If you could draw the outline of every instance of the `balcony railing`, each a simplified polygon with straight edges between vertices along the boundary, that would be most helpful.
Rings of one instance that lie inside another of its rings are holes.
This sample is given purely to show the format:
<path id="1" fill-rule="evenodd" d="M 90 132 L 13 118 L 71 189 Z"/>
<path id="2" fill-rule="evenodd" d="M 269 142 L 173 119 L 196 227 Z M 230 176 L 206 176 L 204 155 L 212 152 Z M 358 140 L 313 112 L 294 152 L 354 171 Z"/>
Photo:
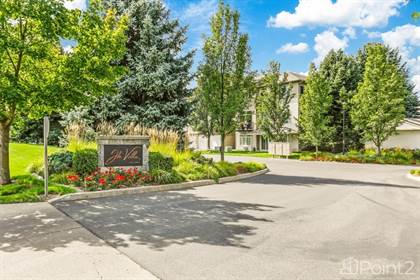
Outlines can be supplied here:
<path id="1" fill-rule="evenodd" d="M 243 122 L 238 126 L 238 130 L 245 131 L 249 131 L 254 130 L 254 126 L 252 122 L 250 121 L 248 122 Z"/>

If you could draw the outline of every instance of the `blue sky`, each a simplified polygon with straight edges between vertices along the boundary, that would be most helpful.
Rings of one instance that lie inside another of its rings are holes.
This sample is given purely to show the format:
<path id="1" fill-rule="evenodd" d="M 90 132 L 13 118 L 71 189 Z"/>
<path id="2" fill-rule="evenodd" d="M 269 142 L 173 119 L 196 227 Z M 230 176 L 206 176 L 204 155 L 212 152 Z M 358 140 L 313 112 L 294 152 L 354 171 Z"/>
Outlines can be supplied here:
<path id="1" fill-rule="evenodd" d="M 416 22 L 411 19 L 412 12 L 416 10 L 420 11 L 420 0 L 267 0 L 224 0 L 232 7 L 240 11 L 241 17 L 241 31 L 249 33 L 252 56 L 252 69 L 257 70 L 265 69 L 270 60 L 276 60 L 280 62 L 284 71 L 306 72 L 310 62 L 319 63 L 329 50 L 343 48 L 346 53 L 353 54 L 364 44 L 372 41 L 383 42 L 392 46 L 400 48 L 404 60 L 408 63 L 413 81 L 417 85 L 416 89 L 420 92 L 420 21 Z M 188 38 L 186 49 L 197 49 L 197 54 L 195 58 L 195 67 L 201 58 L 200 49 L 202 41 L 202 35 L 209 33 L 209 19 L 217 8 L 217 0 L 164 0 L 173 17 L 179 18 L 182 24 L 189 25 Z M 75 7 L 81 7 L 85 5 L 85 0 L 75 0 L 71 5 Z"/>

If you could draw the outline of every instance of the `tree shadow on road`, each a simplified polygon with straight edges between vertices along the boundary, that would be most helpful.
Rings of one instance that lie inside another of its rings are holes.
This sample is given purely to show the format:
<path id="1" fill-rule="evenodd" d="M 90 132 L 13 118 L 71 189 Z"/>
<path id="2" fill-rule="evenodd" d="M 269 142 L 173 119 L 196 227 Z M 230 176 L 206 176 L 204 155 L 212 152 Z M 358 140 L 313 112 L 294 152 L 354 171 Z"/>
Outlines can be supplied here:
<path id="1" fill-rule="evenodd" d="M 32 251 L 53 251 L 58 248 L 64 248 L 73 242 L 80 242 L 92 246 L 102 246 L 107 245 L 78 224 L 47 203 L 30 203 L 24 204 L 0 205 L 0 211 L 2 211 L 0 219 L 0 251 L 7 252 L 16 252 L 22 249 L 28 249 Z M 5 214 L 6 207 L 13 207 L 12 211 L 8 210 Z"/>
<path id="2" fill-rule="evenodd" d="M 244 183 L 271 185 L 283 185 L 296 186 L 313 187 L 319 185 L 328 185 L 351 186 L 358 186 L 381 187 L 390 187 L 401 188 L 416 189 L 420 190 L 420 187 L 411 186 L 407 185 L 403 185 L 384 183 L 373 182 L 354 180 L 341 179 L 327 178 L 314 177 L 304 176 L 297 176 L 279 175 L 270 173 L 240 181 Z"/>
<path id="3" fill-rule="evenodd" d="M 257 228 L 251 224 L 255 222 L 273 222 L 269 220 L 252 215 L 256 212 L 264 212 L 281 207 L 256 204 L 231 202 L 229 201 L 208 199 L 184 192 L 166 192 L 149 194 L 127 196 L 68 202 L 62 202 L 55 204 L 59 209 L 76 220 L 91 231 L 115 247 L 127 247 L 131 243 L 145 245 L 155 250 L 161 250 L 165 247 L 175 244 L 181 245 L 189 243 L 196 243 L 223 246 L 232 246 L 244 248 L 248 248 L 244 243 L 244 237 L 255 234 Z"/>

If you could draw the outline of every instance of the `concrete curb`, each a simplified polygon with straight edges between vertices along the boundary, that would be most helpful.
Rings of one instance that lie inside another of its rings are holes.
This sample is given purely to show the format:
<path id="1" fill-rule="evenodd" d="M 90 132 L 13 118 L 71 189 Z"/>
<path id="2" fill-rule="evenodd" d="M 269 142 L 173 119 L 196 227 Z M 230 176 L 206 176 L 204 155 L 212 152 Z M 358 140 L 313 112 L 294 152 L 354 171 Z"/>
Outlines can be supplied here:
<path id="1" fill-rule="evenodd" d="M 407 174 L 407 178 L 408 178 L 412 180 L 420 182 L 420 176 L 416 176 L 409 173 Z"/>
<path id="2" fill-rule="evenodd" d="M 241 180 L 244 179 L 249 178 L 263 174 L 267 173 L 269 171 L 267 168 L 265 169 L 251 173 L 242 174 L 234 176 L 227 177 L 221 178 L 219 179 L 219 183 L 224 183 Z"/>
<path id="3" fill-rule="evenodd" d="M 98 198 L 118 196 L 123 195 L 136 194 L 165 191 L 176 190 L 191 188 L 210 185 L 218 183 L 213 180 L 200 180 L 198 181 L 194 181 L 175 184 L 162 185 L 146 186 L 127 188 L 119 189 L 115 189 L 100 191 L 84 192 L 68 194 L 48 200 L 49 203 L 52 203 L 64 201 L 69 201 L 89 199 Z M 242 174 L 234 176 L 222 178 L 219 179 L 219 183 L 224 183 L 249 178 L 263 174 L 269 171 L 268 169 L 264 169 L 259 171 L 251 173 Z"/>

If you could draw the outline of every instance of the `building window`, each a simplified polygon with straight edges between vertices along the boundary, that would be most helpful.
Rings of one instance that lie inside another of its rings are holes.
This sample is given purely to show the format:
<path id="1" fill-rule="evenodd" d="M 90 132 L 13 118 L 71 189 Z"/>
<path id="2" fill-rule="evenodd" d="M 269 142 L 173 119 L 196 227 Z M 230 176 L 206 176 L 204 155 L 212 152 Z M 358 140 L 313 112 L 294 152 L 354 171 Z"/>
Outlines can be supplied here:
<path id="1" fill-rule="evenodd" d="M 240 135 L 240 145 L 243 146 L 251 146 L 252 138 L 252 136 L 250 135 Z"/>
<path id="2" fill-rule="evenodd" d="M 299 85 L 299 94 L 303 94 L 304 92 L 304 86 L 303 85 Z"/>
<path id="3" fill-rule="evenodd" d="M 240 115 L 239 120 L 239 129 L 242 130 L 252 130 L 252 111 L 247 111 Z"/>

